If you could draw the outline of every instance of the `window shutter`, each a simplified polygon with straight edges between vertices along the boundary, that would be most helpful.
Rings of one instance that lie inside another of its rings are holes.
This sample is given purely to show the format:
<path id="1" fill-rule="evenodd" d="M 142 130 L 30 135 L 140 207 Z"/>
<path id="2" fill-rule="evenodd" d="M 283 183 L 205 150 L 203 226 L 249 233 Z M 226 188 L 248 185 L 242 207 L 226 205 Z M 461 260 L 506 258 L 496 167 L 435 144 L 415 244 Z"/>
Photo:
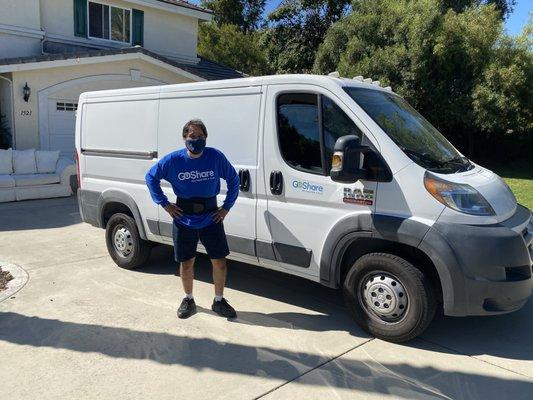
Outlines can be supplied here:
<path id="1" fill-rule="evenodd" d="M 87 0 L 74 0 L 74 35 L 82 37 L 87 37 Z"/>
<path id="2" fill-rule="evenodd" d="M 138 45 L 143 46 L 144 26 L 144 13 L 142 10 L 134 9 L 132 11 L 132 45 Z"/>

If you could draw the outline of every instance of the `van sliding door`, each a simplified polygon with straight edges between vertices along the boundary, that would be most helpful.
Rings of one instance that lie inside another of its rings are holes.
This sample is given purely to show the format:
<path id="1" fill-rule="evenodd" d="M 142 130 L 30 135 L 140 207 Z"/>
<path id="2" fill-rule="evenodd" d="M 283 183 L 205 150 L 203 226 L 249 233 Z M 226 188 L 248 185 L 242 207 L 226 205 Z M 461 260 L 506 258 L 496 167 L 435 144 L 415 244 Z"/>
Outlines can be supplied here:
<path id="1" fill-rule="evenodd" d="M 257 184 L 258 158 L 258 139 L 261 87 L 251 87 L 186 91 L 176 91 L 174 86 L 162 87 L 161 93 L 159 119 L 158 150 L 160 157 L 185 146 L 182 137 L 182 128 L 189 120 L 199 118 L 205 123 L 208 132 L 207 145 L 222 151 L 238 172 L 249 177 L 249 187 L 242 189 L 236 202 L 224 222 L 230 248 L 232 255 L 257 261 L 255 253 Z M 161 235 L 171 238 L 172 221 L 168 214 L 160 207 L 159 214 L 159 222 Z M 221 192 L 217 199 L 220 206 L 225 198 L 227 189 L 225 181 L 221 180 Z M 169 184 L 164 184 L 163 190 L 171 202 L 176 198 Z"/>

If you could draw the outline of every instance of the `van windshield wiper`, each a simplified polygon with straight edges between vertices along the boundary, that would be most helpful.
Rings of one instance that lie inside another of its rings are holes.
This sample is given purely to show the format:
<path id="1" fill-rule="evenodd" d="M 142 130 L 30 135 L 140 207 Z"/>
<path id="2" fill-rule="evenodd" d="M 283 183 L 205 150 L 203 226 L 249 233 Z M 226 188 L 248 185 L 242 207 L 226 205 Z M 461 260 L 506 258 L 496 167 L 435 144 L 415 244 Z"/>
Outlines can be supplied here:
<path id="1" fill-rule="evenodd" d="M 411 155 L 415 157 L 416 157 L 422 161 L 425 161 L 434 165 L 438 167 L 442 167 L 446 164 L 445 163 L 435 159 L 430 156 L 426 153 L 422 153 L 417 151 L 400 146 L 401 150 L 405 152 L 407 155 Z"/>
<path id="2" fill-rule="evenodd" d="M 467 157 L 462 156 L 458 156 L 451 159 L 444 161 L 443 164 L 448 164 L 457 165 L 463 168 L 464 168 L 465 171 L 469 170 L 472 165 L 468 159 Z"/>

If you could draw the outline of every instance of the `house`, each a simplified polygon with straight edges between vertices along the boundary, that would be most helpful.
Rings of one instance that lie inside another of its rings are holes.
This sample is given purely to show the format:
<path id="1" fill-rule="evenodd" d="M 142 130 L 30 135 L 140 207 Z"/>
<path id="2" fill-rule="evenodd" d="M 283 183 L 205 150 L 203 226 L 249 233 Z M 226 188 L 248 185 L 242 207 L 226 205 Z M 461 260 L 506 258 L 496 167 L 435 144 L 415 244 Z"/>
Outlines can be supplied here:
<path id="1" fill-rule="evenodd" d="M 73 156 L 74 146 L 74 124 L 79 94 L 86 91 L 243 77 L 240 72 L 197 56 L 198 23 L 212 20 L 211 11 L 180 0 L 0 0 L 0 114 L 4 115 L 13 138 L 13 147 L 17 149 L 31 148 L 61 150 L 62 155 Z"/>

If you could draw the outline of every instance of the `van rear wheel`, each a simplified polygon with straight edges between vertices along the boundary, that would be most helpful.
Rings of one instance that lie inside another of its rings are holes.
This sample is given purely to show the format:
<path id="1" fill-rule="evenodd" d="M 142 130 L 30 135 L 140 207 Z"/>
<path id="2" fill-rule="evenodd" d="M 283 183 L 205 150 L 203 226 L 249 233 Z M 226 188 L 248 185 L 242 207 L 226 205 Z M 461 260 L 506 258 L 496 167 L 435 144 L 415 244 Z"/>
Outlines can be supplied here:
<path id="1" fill-rule="evenodd" d="M 129 269 L 133 269 L 145 263 L 149 258 L 151 251 L 151 246 L 150 242 L 146 241 L 141 238 L 134 219 L 129 215 L 121 213 L 117 213 L 110 218 L 106 226 L 106 243 L 109 254 L 116 264 L 122 268 Z"/>
<path id="2" fill-rule="evenodd" d="M 401 257 L 385 253 L 373 253 L 362 256 L 354 263 L 348 272 L 343 285 L 343 292 L 346 303 L 352 315 L 356 321 L 365 331 L 378 338 L 393 342 L 405 342 L 418 336 L 426 329 L 433 319 L 436 309 L 436 300 L 433 286 L 427 277 L 418 269 Z"/>

